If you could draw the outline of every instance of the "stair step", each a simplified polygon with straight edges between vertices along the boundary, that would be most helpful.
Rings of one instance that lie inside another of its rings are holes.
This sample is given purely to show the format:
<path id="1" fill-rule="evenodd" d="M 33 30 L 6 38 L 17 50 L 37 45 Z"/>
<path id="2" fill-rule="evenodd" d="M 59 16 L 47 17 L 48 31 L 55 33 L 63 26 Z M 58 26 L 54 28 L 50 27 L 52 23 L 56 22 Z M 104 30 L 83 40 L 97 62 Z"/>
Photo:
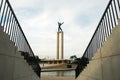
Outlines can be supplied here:
<path id="1" fill-rule="evenodd" d="M 15 50 L 16 52 L 17 48 L 14 44 L 15 43 L 11 41 L 9 37 L 9 35 L 8 35 L 4 32 L 3 31 L 2 27 L 0 25 L 0 54 L 9 55 L 10 56 L 14 56 Z M 10 53 L 11 53 L 11 54 L 10 55 Z"/>

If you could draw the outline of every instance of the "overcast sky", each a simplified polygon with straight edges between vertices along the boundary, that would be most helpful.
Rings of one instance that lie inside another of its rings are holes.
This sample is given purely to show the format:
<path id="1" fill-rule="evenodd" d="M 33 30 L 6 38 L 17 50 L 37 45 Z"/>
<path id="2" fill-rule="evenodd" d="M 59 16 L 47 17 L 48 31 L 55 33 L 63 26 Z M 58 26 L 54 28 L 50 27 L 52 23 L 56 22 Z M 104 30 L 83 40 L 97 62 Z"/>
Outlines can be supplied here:
<path id="1" fill-rule="evenodd" d="M 16 14 L 18 19 L 27 38 L 33 50 L 33 52 L 41 58 L 45 58 L 54 59 L 56 58 L 56 34 L 58 27 L 57 21 L 65 23 L 61 26 L 64 32 L 64 56 L 65 58 L 69 58 L 72 55 L 77 55 L 77 57 L 81 57 L 83 54 L 93 34 L 104 11 L 109 0 L 9 0 Z"/>

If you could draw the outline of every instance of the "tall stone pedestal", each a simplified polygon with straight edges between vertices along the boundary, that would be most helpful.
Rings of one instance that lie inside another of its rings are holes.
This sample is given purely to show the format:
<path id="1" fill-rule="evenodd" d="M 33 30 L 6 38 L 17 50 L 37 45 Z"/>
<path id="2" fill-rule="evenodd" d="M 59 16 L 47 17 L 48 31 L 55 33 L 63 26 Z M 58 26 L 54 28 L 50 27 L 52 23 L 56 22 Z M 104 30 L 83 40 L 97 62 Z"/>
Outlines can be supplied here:
<path id="1" fill-rule="evenodd" d="M 60 55 L 58 54 L 61 54 L 61 59 L 64 59 L 64 38 L 63 33 L 64 35 L 63 31 L 59 31 L 58 33 L 57 31 L 57 46 L 56 55 L 56 59 L 59 60 L 60 59 Z"/>

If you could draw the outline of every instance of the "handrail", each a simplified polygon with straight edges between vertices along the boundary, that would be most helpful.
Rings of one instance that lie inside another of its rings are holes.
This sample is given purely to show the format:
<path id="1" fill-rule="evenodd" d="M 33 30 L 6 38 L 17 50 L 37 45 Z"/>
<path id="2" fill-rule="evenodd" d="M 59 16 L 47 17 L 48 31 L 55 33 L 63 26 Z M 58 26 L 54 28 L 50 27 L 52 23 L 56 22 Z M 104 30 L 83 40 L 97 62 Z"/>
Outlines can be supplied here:
<path id="1" fill-rule="evenodd" d="M 119 0 L 110 0 L 103 14 L 97 27 L 88 45 L 82 57 L 87 57 L 85 58 L 91 59 L 93 56 L 97 51 L 101 46 L 102 48 L 103 42 L 105 42 L 107 38 L 112 32 L 112 28 L 116 27 L 117 24 L 118 26 L 118 20 L 120 11 L 120 7 Z"/>
<path id="2" fill-rule="evenodd" d="M 1 0 L 0 3 L 0 24 L 3 28 L 4 32 L 10 36 L 10 40 L 14 42 L 15 46 L 17 46 L 19 52 L 20 51 L 25 52 L 29 54 L 34 60 L 34 63 L 31 64 L 32 67 L 36 72 L 39 77 L 40 75 L 40 67 L 38 62 L 37 59 L 36 59 L 34 54 L 30 46 L 24 33 L 21 27 L 15 14 L 8 0 Z M 37 69 L 39 71 L 36 71 Z"/>

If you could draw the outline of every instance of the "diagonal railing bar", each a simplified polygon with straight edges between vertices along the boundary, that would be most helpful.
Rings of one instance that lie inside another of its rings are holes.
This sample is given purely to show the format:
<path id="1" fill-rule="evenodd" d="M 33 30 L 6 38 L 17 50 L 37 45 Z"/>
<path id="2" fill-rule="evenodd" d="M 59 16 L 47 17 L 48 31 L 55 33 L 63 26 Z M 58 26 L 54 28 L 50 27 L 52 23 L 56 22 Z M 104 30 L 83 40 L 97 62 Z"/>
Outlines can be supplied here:
<path id="1" fill-rule="evenodd" d="M 15 14 L 8 0 L 1 0 L 0 3 L 0 26 L 3 27 L 3 31 L 10 36 L 10 40 L 14 42 L 15 46 L 17 46 L 18 50 L 19 51 L 24 52 L 24 53 L 29 55 L 29 57 L 32 57 L 32 61 L 33 60 L 31 64 L 31 65 L 33 69 L 39 77 L 40 75 L 40 71 L 41 71 L 38 61 L 35 56 L 30 46 L 24 33 L 21 27 Z"/>
<path id="2" fill-rule="evenodd" d="M 104 42 L 106 41 L 108 36 L 111 35 L 112 31 L 112 29 L 118 25 L 118 20 L 120 16 L 120 5 L 119 0 L 110 0 L 101 18 L 95 31 L 86 49 L 85 50 L 84 55 L 83 53 L 82 59 L 86 58 L 90 60 L 92 59 L 92 58 L 99 48 L 101 48 Z M 76 78 L 84 68 L 85 65 L 82 65 L 78 60 L 78 65 L 76 69 Z"/>

